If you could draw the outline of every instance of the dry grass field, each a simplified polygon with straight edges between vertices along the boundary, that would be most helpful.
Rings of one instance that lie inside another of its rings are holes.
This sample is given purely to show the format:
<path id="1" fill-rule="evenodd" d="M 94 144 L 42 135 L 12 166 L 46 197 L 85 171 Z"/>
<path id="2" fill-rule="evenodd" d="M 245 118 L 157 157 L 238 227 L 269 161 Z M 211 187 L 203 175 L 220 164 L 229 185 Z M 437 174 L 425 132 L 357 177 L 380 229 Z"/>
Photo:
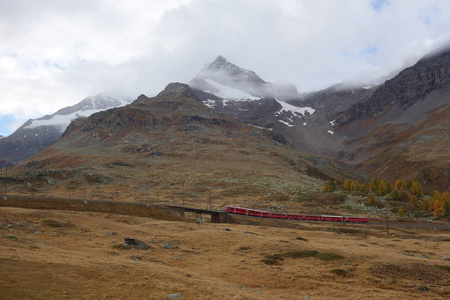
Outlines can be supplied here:
<path id="1" fill-rule="evenodd" d="M 179 294 L 181 299 L 438 299 L 450 297 L 449 277 L 450 231 L 442 229 L 398 227 L 392 228 L 390 237 L 383 228 L 360 225 L 298 222 L 237 218 L 237 224 L 195 223 L 191 218 L 184 221 L 170 221 L 105 213 L 23 209 L 1 207 L 0 212 L 0 290 L 2 299 L 166 299 L 169 294 Z M 149 249 L 145 250 L 123 247 L 124 238 L 133 238 L 148 243 Z"/>

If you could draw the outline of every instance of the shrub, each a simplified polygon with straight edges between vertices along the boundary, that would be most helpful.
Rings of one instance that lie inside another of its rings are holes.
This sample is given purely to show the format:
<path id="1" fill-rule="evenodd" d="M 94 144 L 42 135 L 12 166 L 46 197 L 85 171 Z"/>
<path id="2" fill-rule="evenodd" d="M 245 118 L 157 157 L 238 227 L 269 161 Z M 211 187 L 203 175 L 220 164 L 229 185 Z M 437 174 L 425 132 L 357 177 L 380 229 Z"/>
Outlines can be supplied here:
<path id="1" fill-rule="evenodd" d="M 293 251 L 289 251 L 282 254 L 281 253 L 282 257 L 289 258 L 302 258 L 311 257 L 316 255 L 320 253 L 318 251 L 310 250 L 295 250 Z"/>
<path id="2" fill-rule="evenodd" d="M 252 249 L 249 247 L 241 247 L 237 250 L 242 251 L 246 251 Z"/>
<path id="3" fill-rule="evenodd" d="M 309 241 L 305 238 L 299 237 L 296 237 L 296 240 L 307 241 Z"/>
<path id="4" fill-rule="evenodd" d="M 44 225 L 48 227 L 56 228 L 60 228 L 64 227 L 64 224 L 58 221 L 53 220 L 49 219 L 44 219 L 40 222 Z"/>
<path id="5" fill-rule="evenodd" d="M 282 260 L 280 261 L 284 260 L 281 254 L 274 254 L 270 255 L 267 255 L 266 258 L 271 259 Z"/>
<path id="6" fill-rule="evenodd" d="M 323 253 L 319 253 L 314 256 L 316 258 L 323 260 L 336 260 L 343 259 L 344 257 L 340 255 L 333 253 L 329 253 L 325 252 Z"/>
<path id="7" fill-rule="evenodd" d="M 397 188 L 393 188 L 395 189 L 390 193 L 390 198 L 393 200 L 398 200 L 400 196 L 399 190 Z"/>

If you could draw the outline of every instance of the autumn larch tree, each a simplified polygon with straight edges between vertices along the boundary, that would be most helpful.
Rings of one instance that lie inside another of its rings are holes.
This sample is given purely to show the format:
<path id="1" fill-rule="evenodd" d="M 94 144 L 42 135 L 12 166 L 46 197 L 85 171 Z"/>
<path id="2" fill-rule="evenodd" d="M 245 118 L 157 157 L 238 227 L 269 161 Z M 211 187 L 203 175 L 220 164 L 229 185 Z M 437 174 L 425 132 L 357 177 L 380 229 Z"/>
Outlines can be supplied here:
<path id="1" fill-rule="evenodd" d="M 376 179 L 372 179 L 369 184 L 369 187 L 368 187 L 370 191 L 377 191 L 378 185 L 378 183 Z"/>
<path id="2" fill-rule="evenodd" d="M 326 181 L 324 185 L 323 190 L 325 192 L 329 192 L 330 190 L 330 182 L 328 181 Z"/>
<path id="3" fill-rule="evenodd" d="M 398 178 L 395 182 L 394 187 L 395 188 L 399 190 L 407 189 L 406 188 L 406 184 L 403 180 L 399 179 Z"/>
<path id="4" fill-rule="evenodd" d="M 347 179 L 345 179 L 343 185 L 343 190 L 348 191 L 350 191 L 351 185 L 351 180 Z"/>
<path id="5" fill-rule="evenodd" d="M 386 186 L 383 180 L 382 179 L 379 183 L 377 191 L 378 195 L 382 195 L 386 194 L 386 190 L 387 190 Z"/>
<path id="6" fill-rule="evenodd" d="M 360 187 L 360 191 L 365 192 L 367 192 L 368 188 L 366 183 L 363 183 Z"/>
<path id="7" fill-rule="evenodd" d="M 412 186 L 411 184 L 411 189 L 410 189 L 412 194 L 415 195 L 419 196 L 423 196 L 423 190 L 421 185 L 417 181 L 413 181 Z"/>
<path id="8" fill-rule="evenodd" d="M 410 198 L 410 206 L 413 207 L 417 207 L 419 205 L 419 201 L 417 196 L 415 195 L 411 195 Z"/>
<path id="9" fill-rule="evenodd" d="M 331 180 L 329 185 L 330 187 L 330 191 L 334 191 L 337 190 L 337 182 L 335 180 Z"/>

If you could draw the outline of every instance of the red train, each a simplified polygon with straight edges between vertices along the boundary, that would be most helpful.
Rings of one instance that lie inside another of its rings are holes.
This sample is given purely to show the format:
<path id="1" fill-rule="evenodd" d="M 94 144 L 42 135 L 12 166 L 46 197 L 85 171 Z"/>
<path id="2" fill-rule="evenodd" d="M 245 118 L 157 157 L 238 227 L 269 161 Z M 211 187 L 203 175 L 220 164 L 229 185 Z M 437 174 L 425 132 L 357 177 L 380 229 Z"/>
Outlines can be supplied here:
<path id="1" fill-rule="evenodd" d="M 224 211 L 229 213 L 236 214 L 269 218 L 299 220 L 327 221 L 332 222 L 354 222 L 365 223 L 369 222 L 369 218 L 359 217 L 334 216 L 330 215 L 312 215 L 296 214 L 278 213 L 265 211 L 261 210 L 251 209 L 234 206 L 226 206 Z"/>

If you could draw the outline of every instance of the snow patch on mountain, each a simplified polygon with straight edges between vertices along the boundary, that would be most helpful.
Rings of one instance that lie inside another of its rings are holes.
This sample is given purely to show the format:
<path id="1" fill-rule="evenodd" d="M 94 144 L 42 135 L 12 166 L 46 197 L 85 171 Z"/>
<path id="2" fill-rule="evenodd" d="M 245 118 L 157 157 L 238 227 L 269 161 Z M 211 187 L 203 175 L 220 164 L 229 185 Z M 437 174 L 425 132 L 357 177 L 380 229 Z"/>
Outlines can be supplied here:
<path id="1" fill-rule="evenodd" d="M 293 127 L 296 125 L 293 125 L 287 122 L 282 120 L 278 120 L 278 122 L 282 123 L 289 127 Z"/>
<path id="2" fill-rule="evenodd" d="M 32 120 L 31 124 L 24 128 L 35 128 L 41 126 L 54 126 L 59 128 L 61 132 L 64 132 L 68 125 L 74 120 L 81 117 L 87 117 L 95 113 L 102 111 L 104 109 L 89 109 L 91 110 L 86 110 L 72 113 L 67 115 L 55 115 L 48 119 L 36 119 Z"/>
<path id="3" fill-rule="evenodd" d="M 215 108 L 216 106 L 216 100 L 207 99 L 207 100 L 203 102 L 204 104 L 210 108 Z"/>
<path id="4" fill-rule="evenodd" d="M 309 107 L 298 107 L 282 101 L 277 100 L 277 101 L 282 107 L 279 111 L 274 114 L 278 115 L 284 112 L 290 112 L 294 114 L 299 114 L 303 116 L 307 113 L 311 115 L 312 114 L 316 111 L 313 108 Z"/>
<path id="5" fill-rule="evenodd" d="M 24 129 L 30 129 L 42 126 L 53 126 L 58 129 L 61 133 L 65 131 L 69 124 L 74 120 L 81 117 L 88 117 L 93 114 L 110 108 L 122 106 L 127 104 L 131 101 L 124 100 L 120 100 L 101 94 L 100 94 L 83 99 L 82 101 L 75 105 L 58 110 L 56 113 L 42 117 L 42 118 L 30 120 L 30 124 L 24 127 Z"/>
<path id="6" fill-rule="evenodd" d="M 219 83 L 213 80 L 209 79 L 205 79 L 206 82 L 213 87 L 219 91 L 207 91 L 221 98 L 233 100 L 256 100 L 260 99 L 260 97 L 256 97 L 244 91 L 228 86 Z"/>

